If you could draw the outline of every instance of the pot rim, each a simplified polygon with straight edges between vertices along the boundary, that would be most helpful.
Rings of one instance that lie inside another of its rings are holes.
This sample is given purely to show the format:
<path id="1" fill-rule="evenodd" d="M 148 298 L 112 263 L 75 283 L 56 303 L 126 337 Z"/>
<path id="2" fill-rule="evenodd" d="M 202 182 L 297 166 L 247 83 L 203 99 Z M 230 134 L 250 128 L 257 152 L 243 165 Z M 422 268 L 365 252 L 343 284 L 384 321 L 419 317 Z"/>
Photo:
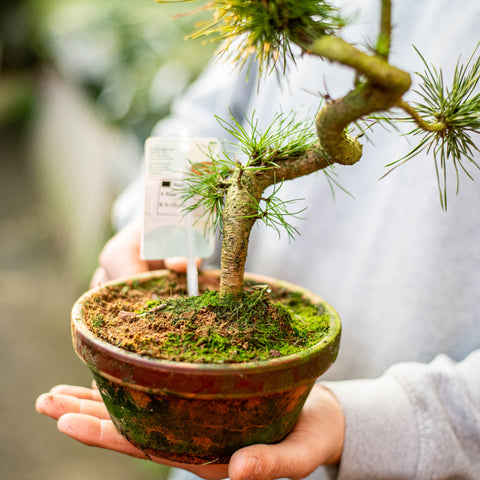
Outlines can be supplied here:
<path id="1" fill-rule="evenodd" d="M 153 358 L 124 350 L 98 338 L 87 327 L 83 319 L 82 310 L 85 300 L 106 286 L 116 285 L 137 279 L 146 280 L 169 273 L 169 270 L 156 270 L 108 282 L 85 292 L 75 303 L 72 309 L 71 325 L 75 351 L 90 368 L 98 371 L 107 378 L 120 380 L 138 387 L 145 379 L 142 373 L 147 370 L 152 373 L 146 376 L 153 379 L 141 388 L 150 391 L 162 384 L 162 390 L 168 390 L 168 379 L 175 375 L 184 375 L 192 380 L 197 377 L 206 377 L 216 382 L 229 376 L 236 376 L 240 379 L 247 377 L 264 376 L 266 372 L 288 371 L 294 366 L 302 372 L 295 379 L 295 383 L 307 383 L 324 373 L 335 359 L 338 351 L 341 329 L 341 323 L 338 314 L 330 304 L 317 295 L 297 285 L 262 275 L 246 273 L 244 279 L 270 284 L 274 284 L 295 291 L 300 291 L 313 302 L 323 304 L 330 317 L 330 330 L 319 343 L 294 354 L 273 359 L 238 363 L 204 363 L 182 362 Z M 199 277 L 213 275 L 218 276 L 218 270 L 201 270 Z M 125 373 L 125 368 L 130 371 Z"/>

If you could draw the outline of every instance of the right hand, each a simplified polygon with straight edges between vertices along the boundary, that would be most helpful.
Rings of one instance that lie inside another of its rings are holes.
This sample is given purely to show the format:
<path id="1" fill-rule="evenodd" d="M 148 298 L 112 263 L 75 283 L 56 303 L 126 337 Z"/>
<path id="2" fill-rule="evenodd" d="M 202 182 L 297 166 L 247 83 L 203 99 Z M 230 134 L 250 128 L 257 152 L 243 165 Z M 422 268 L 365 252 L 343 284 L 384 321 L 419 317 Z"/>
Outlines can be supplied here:
<path id="1" fill-rule="evenodd" d="M 94 273 L 89 286 L 93 288 L 109 281 L 147 271 L 165 268 L 181 273 L 186 272 L 187 262 L 186 258 L 169 258 L 162 260 L 144 260 L 140 258 L 140 249 L 141 229 L 138 223 L 128 225 L 120 231 L 107 242 L 99 256 L 99 266 Z"/>

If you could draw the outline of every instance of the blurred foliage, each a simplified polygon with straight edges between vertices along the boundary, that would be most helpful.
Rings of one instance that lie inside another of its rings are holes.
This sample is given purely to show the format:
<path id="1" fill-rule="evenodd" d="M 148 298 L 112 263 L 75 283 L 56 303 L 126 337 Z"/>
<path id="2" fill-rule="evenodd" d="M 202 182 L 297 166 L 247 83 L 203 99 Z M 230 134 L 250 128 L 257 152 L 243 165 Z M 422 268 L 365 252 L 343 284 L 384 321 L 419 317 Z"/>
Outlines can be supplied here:
<path id="1" fill-rule="evenodd" d="M 191 32 L 198 17 L 184 16 L 177 18 L 172 17 L 190 10 L 182 4 L 160 5 L 153 0 L 104 0 L 100 2 L 92 0 L 27 0 L 33 32 L 32 37 L 35 52 L 45 61 L 51 62 L 67 80 L 81 87 L 88 93 L 107 120 L 133 131 L 141 138 L 147 136 L 155 123 L 168 112 L 172 99 L 177 95 L 198 75 L 212 55 L 214 46 L 204 47 L 200 41 L 185 40 L 186 35 Z"/>
<path id="2" fill-rule="evenodd" d="M 33 28 L 32 21 L 26 2 L 0 2 L 0 130 L 10 127 L 15 130 L 21 128 L 31 116 L 35 103 L 32 79 L 29 72 L 35 69 L 38 59 L 31 45 Z"/>
<path id="3" fill-rule="evenodd" d="M 30 47 L 33 28 L 33 20 L 30 15 L 28 7 L 25 1 L 13 2 L 6 2 L 4 1 L 0 3 L 0 65 L 2 76 L 7 72 L 16 71 L 25 67 L 35 64 L 36 60 L 34 53 Z"/>

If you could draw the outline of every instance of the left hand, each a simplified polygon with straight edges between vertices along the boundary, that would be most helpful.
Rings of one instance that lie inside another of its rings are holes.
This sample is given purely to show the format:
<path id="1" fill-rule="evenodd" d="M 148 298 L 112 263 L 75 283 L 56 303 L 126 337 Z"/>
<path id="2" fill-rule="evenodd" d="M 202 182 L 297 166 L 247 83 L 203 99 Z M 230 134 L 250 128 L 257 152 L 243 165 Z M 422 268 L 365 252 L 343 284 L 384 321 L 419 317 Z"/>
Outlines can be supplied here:
<path id="1" fill-rule="evenodd" d="M 149 457 L 154 461 L 165 465 L 184 469 L 208 480 L 217 480 L 228 477 L 232 480 L 268 480 L 278 478 L 300 479 L 306 477 L 322 464 L 334 464 L 339 462 L 343 447 L 345 423 L 343 413 L 337 400 L 330 391 L 319 385 L 315 385 L 292 432 L 280 443 L 273 445 L 254 445 L 243 448 L 234 453 L 228 465 L 195 465 L 181 464 L 156 457 Z M 75 386 L 59 385 L 37 399 L 36 410 L 55 419 L 60 431 L 87 445 L 105 448 L 139 458 L 145 459 L 146 455 L 120 435 L 109 418 L 107 411 L 98 390 Z"/>

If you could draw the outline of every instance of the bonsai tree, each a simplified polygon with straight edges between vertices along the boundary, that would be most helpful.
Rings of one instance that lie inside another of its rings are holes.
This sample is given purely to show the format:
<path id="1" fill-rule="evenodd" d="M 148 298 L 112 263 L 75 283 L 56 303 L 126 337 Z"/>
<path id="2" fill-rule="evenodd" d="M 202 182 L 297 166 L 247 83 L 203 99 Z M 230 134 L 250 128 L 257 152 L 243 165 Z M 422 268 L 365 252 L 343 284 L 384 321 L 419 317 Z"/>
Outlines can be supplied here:
<path id="1" fill-rule="evenodd" d="M 278 442 L 290 432 L 316 380 L 335 361 L 340 339 L 340 319 L 328 304 L 312 294 L 294 288 L 288 293 L 297 298 L 305 317 L 279 303 L 269 324 L 268 341 L 258 341 L 263 332 L 260 324 L 272 310 L 262 295 L 268 289 L 255 280 L 249 288 L 260 294 L 248 305 L 244 291 L 244 271 L 250 232 L 256 220 L 262 220 L 278 230 L 284 228 L 291 237 L 297 232 L 287 219 L 300 213 L 277 195 L 283 182 L 321 170 L 328 172 L 335 164 L 352 165 L 361 160 L 362 147 L 351 126 L 359 125 L 360 135 L 366 131 L 365 121 L 387 122 L 412 121 L 412 135 L 420 138 L 409 154 L 391 164 L 393 168 L 424 150 L 432 152 L 437 169 L 441 206 L 446 209 L 445 176 L 450 163 L 456 174 L 474 164 L 472 136 L 480 131 L 480 93 L 474 93 L 480 79 L 480 58 L 471 58 L 465 66 L 457 64 L 452 85 L 446 89 L 441 72 L 425 63 L 418 103 L 408 104 L 403 98 L 412 83 L 409 74 L 388 63 L 391 34 L 391 1 L 381 0 L 380 31 L 375 45 L 365 50 L 347 43 L 339 35 L 345 22 L 338 10 L 323 0 L 211 0 L 206 6 L 214 17 L 201 25 L 195 35 L 207 35 L 223 41 L 221 55 L 232 55 L 241 65 L 255 57 L 263 74 L 282 72 L 295 50 L 348 66 L 357 74 L 350 92 L 338 99 L 324 98 L 315 119 L 302 121 L 293 114 L 276 114 L 272 124 L 261 132 L 255 114 L 244 121 L 217 119 L 235 139 L 238 151 L 226 148 L 222 155 L 211 154 L 208 162 L 192 166 L 184 196 L 189 209 L 203 207 L 209 219 L 223 233 L 219 303 L 217 293 L 210 291 L 203 297 L 183 297 L 183 286 L 173 294 L 178 283 L 158 284 L 156 278 L 111 284 L 86 294 L 75 305 L 72 316 L 72 329 L 76 351 L 91 369 L 115 426 L 128 440 L 149 455 L 178 462 L 203 464 L 227 463 L 233 452 L 246 445 Z M 119 337 L 105 339 L 116 348 L 107 347 L 98 330 L 118 324 Z M 299 349 L 280 352 L 274 343 L 282 333 Z M 203 298 L 215 298 L 212 307 L 221 307 L 220 315 L 208 315 Z M 207 313 L 205 322 L 194 322 L 193 313 Z M 142 348 L 140 356 L 130 354 L 137 339 Z M 202 350 L 194 361 L 189 346 Z M 203 349 L 209 339 L 213 345 L 207 356 Z M 144 291 L 154 284 L 156 297 Z M 241 341 L 236 345 L 226 345 L 231 338 Z M 248 315 L 259 306 L 257 318 Z M 272 295 L 288 288 L 272 288 Z M 134 304 L 125 305 L 130 293 Z M 145 327 L 146 336 L 140 338 L 139 331 Z M 114 292 L 121 300 L 113 305 Z M 174 341 L 165 348 L 164 338 Z M 253 352 L 258 343 L 262 353 Z M 202 338 L 193 338 L 200 329 Z"/>
<path id="2" fill-rule="evenodd" d="M 355 82 L 345 96 L 337 99 L 323 98 L 316 117 L 310 121 L 297 121 L 294 115 L 277 115 L 270 127 L 260 133 L 255 117 L 248 118 L 245 126 L 232 119 L 219 121 L 238 142 L 239 148 L 246 160 L 242 163 L 226 150 L 221 158 L 211 155 L 211 163 L 201 166 L 188 180 L 188 190 L 184 197 L 190 200 L 188 209 L 203 207 L 213 226 L 219 227 L 223 236 L 221 263 L 220 295 L 242 296 L 244 271 L 250 232 L 255 222 L 260 219 L 277 229 L 284 227 L 290 236 L 298 232 L 288 222 L 288 217 L 300 212 L 289 212 L 289 202 L 283 202 L 276 196 L 283 182 L 321 170 L 329 171 L 335 164 L 353 165 L 363 156 L 359 135 L 353 136 L 352 126 L 357 126 L 363 135 L 368 121 L 394 123 L 409 122 L 413 125 L 409 135 L 419 139 L 408 155 L 391 163 L 392 169 L 423 151 L 429 151 L 434 157 L 442 209 L 447 209 L 446 184 L 447 170 L 453 168 L 458 178 L 461 169 L 471 178 L 466 166 L 478 167 L 473 158 L 473 151 L 478 150 L 471 137 L 480 131 L 480 94 L 474 91 L 480 80 L 480 58 L 475 51 L 465 65 L 457 64 L 452 85 L 445 87 L 441 72 L 423 60 L 426 72 L 420 75 L 421 84 L 417 103 L 407 103 L 403 97 L 412 84 L 410 74 L 389 63 L 392 26 L 391 17 L 392 1 L 380 0 L 380 28 L 376 43 L 363 49 L 348 43 L 341 38 L 341 29 L 347 23 L 338 10 L 327 1 L 309 0 L 211 0 L 202 10 L 209 10 L 212 18 L 201 23 L 192 37 L 206 36 L 222 42 L 219 55 L 232 57 L 240 66 L 253 59 L 257 60 L 261 74 L 282 73 L 288 60 L 294 60 L 293 50 L 299 48 L 303 55 L 312 55 L 350 67 L 355 73 Z M 273 192 L 266 196 L 265 189 L 273 185 Z"/>

